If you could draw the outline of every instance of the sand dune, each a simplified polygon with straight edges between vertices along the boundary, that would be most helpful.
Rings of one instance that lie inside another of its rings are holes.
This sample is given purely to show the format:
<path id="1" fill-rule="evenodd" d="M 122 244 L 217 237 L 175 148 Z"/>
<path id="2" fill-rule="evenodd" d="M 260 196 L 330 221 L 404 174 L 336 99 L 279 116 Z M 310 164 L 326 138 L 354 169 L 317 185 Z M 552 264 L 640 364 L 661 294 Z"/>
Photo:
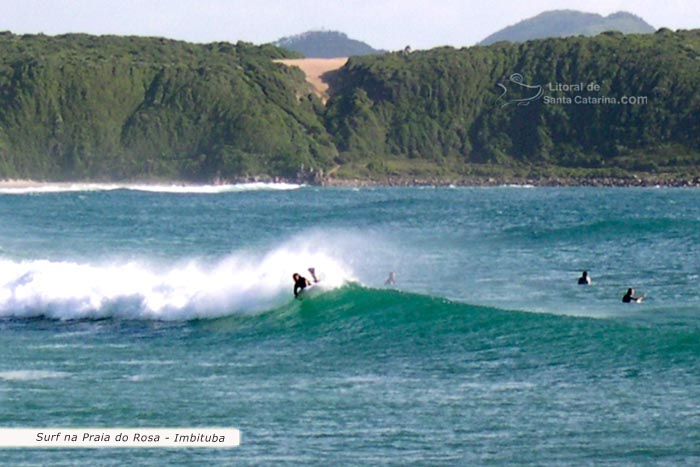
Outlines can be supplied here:
<path id="1" fill-rule="evenodd" d="M 328 59 L 318 58 L 292 59 L 283 59 L 274 61 L 289 66 L 294 66 L 299 68 L 306 74 L 306 81 L 310 83 L 318 96 L 324 100 L 328 97 L 327 93 L 329 87 L 327 79 L 324 74 L 341 68 L 348 61 L 348 57 L 332 58 Z"/>

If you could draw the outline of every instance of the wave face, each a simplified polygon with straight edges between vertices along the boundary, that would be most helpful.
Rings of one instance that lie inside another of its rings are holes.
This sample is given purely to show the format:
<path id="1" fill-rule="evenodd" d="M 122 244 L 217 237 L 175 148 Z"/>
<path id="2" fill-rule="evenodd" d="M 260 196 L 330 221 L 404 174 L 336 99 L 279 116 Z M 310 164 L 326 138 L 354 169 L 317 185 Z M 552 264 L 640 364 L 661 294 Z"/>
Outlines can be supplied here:
<path id="1" fill-rule="evenodd" d="M 447 300 L 443 298 L 404 292 L 396 290 L 367 288 L 356 283 L 350 283 L 314 296 L 307 300 L 291 301 L 265 314 L 224 317 L 211 326 L 250 326 L 260 335 L 276 335 L 280 329 L 303 340 L 318 338 L 319 334 L 338 343 L 350 340 L 356 352 L 417 352 L 435 363 L 453 358 L 460 360 L 470 353 L 496 353 L 502 356 L 511 352 L 528 354 L 538 366 L 558 365 L 565 361 L 591 369 L 599 365 L 618 365 L 621 360 L 629 361 L 631 365 L 639 365 L 644 359 L 651 366 L 677 365 L 682 361 L 698 367 L 697 359 L 700 355 L 700 341 L 696 338 L 700 328 L 700 322 L 692 309 L 669 309 L 641 320 L 633 314 L 597 319 L 574 316 L 527 312 L 475 305 Z"/>

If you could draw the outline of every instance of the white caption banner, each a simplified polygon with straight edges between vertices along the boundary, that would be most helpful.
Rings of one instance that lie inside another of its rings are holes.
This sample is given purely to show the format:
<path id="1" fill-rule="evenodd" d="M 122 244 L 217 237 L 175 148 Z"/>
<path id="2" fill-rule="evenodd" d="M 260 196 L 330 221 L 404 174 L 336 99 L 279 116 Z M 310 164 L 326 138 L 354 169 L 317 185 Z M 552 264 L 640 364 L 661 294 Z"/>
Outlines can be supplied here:
<path id="1" fill-rule="evenodd" d="M 0 448 L 169 448 L 232 448 L 240 445 L 240 430 L 233 428 L 190 428 L 0 428 Z"/>

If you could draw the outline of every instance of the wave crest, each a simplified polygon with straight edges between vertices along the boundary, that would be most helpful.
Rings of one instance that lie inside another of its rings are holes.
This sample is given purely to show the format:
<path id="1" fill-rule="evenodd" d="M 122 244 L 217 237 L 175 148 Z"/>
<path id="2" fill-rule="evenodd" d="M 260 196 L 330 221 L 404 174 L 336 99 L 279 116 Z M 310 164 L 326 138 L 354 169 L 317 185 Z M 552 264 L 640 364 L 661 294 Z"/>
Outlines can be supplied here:
<path id="1" fill-rule="evenodd" d="M 308 266 L 315 266 L 321 278 L 320 289 L 332 290 L 353 279 L 349 270 L 331 255 L 319 249 L 315 250 L 307 247 L 295 248 L 284 246 L 263 254 L 235 253 L 214 262 L 198 259 L 162 266 L 141 261 L 119 262 L 108 264 L 91 264 L 65 261 L 57 262 L 46 260 L 15 261 L 7 260 L 0 261 L 0 317 L 45 317 L 55 319 L 95 319 L 112 317 L 126 319 L 182 320 L 217 317 L 234 314 L 257 313 L 278 307 L 292 300 L 292 272 L 305 272 Z"/>

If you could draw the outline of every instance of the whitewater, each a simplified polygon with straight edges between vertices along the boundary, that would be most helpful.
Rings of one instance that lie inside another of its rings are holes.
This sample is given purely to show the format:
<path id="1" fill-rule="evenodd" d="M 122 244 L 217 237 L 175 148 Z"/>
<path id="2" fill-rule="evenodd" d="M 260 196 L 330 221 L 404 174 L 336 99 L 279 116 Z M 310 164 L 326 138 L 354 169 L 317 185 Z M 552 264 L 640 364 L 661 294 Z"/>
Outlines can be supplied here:
<path id="1" fill-rule="evenodd" d="M 242 446 L 233 451 L 51 450 L 0 451 L 7 465 L 231 465 L 679 465 L 699 462 L 700 388 L 700 192 L 691 189 L 551 188 L 518 187 L 326 188 L 296 185 L 254 184 L 220 186 L 59 184 L 0 189 L 0 348 L 0 420 L 3 426 L 100 426 L 107 427 L 230 426 L 242 429 Z M 321 280 L 312 293 L 295 300 L 291 274 L 309 275 L 308 268 L 314 266 Z M 620 299 L 629 286 L 648 297 L 642 304 L 623 304 Z M 578 286 L 577 279 L 585 269 L 593 279 L 591 286 Z M 393 271 L 396 284 L 385 282 Z"/>
<path id="2" fill-rule="evenodd" d="M 123 263 L 95 264 L 41 260 L 15 261 L 0 261 L 0 317 L 44 317 L 58 319 L 113 318 L 130 319 L 183 320 L 201 318 L 214 318 L 231 314 L 263 312 L 282 305 L 289 300 L 290 278 L 300 265 L 308 264 L 323 270 L 323 279 L 317 288 L 328 290 L 339 287 L 352 279 L 352 275 L 328 254 L 320 250 L 312 251 L 295 241 L 296 248 L 282 246 L 262 256 L 243 253 L 229 255 L 214 263 L 201 260 L 190 260 L 168 265 L 158 265 L 135 261 Z"/>

